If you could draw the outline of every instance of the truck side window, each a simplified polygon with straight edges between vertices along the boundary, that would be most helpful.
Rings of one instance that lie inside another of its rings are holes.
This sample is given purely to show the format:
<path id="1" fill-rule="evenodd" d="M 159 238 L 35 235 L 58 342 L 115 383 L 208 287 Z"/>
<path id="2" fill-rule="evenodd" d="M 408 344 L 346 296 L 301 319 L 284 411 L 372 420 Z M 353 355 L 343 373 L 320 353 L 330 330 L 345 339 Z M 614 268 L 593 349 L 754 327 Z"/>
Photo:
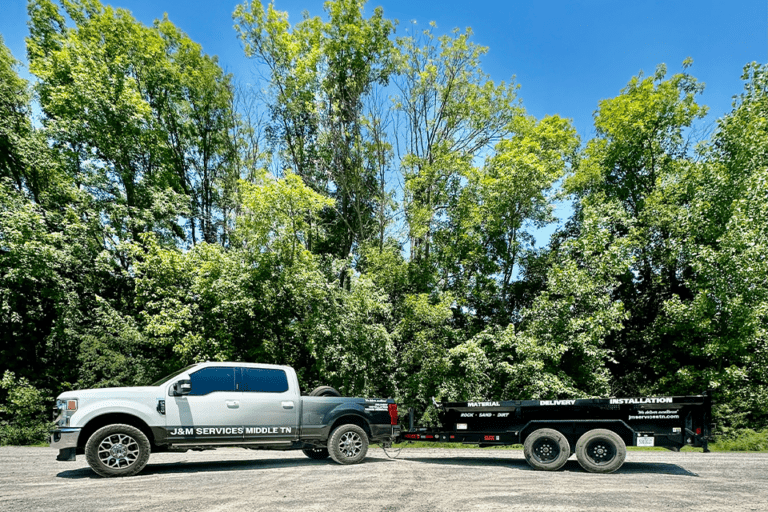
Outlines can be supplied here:
<path id="1" fill-rule="evenodd" d="M 235 391 L 235 368 L 227 367 L 208 367 L 195 372 L 190 375 L 191 383 L 191 390 L 190 395 L 206 395 L 213 392 L 222 391 Z"/>
<path id="2" fill-rule="evenodd" d="M 242 390 L 246 392 L 260 392 L 281 393 L 288 390 L 288 385 L 286 373 L 282 370 L 273 369 L 251 368 L 242 368 Z"/>

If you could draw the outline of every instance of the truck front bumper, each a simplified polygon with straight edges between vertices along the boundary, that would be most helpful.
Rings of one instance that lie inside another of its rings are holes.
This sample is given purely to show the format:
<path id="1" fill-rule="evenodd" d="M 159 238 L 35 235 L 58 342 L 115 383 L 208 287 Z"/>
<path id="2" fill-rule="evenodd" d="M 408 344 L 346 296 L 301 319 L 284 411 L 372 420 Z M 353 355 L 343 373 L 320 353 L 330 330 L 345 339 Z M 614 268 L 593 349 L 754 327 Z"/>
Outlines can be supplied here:
<path id="1" fill-rule="evenodd" d="M 79 436 L 81 429 L 77 428 L 65 427 L 51 431 L 49 441 L 50 447 L 59 449 L 59 453 L 57 457 L 57 461 L 72 461 L 76 460 L 76 453 Z"/>

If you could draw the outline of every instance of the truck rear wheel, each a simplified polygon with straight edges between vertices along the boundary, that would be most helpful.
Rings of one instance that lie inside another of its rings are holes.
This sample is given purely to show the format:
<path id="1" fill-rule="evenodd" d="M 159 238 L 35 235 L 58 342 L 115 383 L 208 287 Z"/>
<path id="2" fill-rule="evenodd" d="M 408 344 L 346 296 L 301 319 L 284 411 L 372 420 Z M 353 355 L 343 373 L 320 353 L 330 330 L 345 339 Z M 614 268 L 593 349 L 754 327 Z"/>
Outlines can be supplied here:
<path id="1" fill-rule="evenodd" d="M 576 454 L 578 462 L 586 471 L 594 473 L 612 473 L 622 466 L 626 457 L 626 445 L 620 436 L 612 431 L 604 429 L 594 429 L 582 435 L 576 443 Z"/>
<path id="2" fill-rule="evenodd" d="M 542 428 L 535 431 L 526 438 L 524 445 L 524 454 L 529 465 L 535 469 L 540 470 L 555 471 L 559 469 L 565 464 L 571 453 L 568 441 L 563 434 L 553 429 Z"/>
<path id="3" fill-rule="evenodd" d="M 328 449 L 324 448 L 308 448 L 301 451 L 308 457 L 312 459 L 318 460 L 322 460 L 326 459 L 329 455 Z"/>
<path id="4" fill-rule="evenodd" d="M 332 459 L 338 463 L 343 464 L 355 464 L 360 462 L 366 457 L 369 442 L 367 435 L 361 427 L 355 424 L 345 424 L 336 428 L 331 435 L 328 444 L 328 450 Z"/>
<path id="5" fill-rule="evenodd" d="M 101 428 L 92 434 L 86 443 L 85 452 L 87 462 L 94 472 L 103 477 L 130 476 L 137 474 L 146 466 L 150 455 L 150 443 L 142 431 L 132 426 L 123 424 L 113 424 Z"/>

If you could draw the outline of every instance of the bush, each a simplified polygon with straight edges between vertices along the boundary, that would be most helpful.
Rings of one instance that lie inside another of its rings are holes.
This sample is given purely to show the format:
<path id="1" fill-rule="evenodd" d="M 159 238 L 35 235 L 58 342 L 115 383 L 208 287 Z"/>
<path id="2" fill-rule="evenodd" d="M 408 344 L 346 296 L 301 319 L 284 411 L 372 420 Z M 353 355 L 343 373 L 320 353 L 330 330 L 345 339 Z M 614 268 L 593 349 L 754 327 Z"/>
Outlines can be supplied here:
<path id="1" fill-rule="evenodd" d="M 713 451 L 768 451 L 768 429 L 757 431 L 746 428 L 744 429 L 736 429 L 729 433 L 717 437 L 711 447 Z"/>
<path id="2" fill-rule="evenodd" d="M 0 386 L 7 394 L 6 400 L 0 403 L 0 445 L 25 445 L 45 442 L 50 424 L 46 419 L 46 403 L 48 399 L 44 392 L 32 386 L 26 378 L 15 378 L 14 372 L 6 371 L 3 376 Z"/>

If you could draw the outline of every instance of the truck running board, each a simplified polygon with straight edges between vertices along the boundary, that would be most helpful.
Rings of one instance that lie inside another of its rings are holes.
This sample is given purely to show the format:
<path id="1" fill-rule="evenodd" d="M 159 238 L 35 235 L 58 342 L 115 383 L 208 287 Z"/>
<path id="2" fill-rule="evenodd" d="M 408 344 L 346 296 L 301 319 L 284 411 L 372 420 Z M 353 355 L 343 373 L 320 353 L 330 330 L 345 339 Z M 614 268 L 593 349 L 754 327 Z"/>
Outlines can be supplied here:
<path id="1" fill-rule="evenodd" d="M 246 441 L 235 441 L 230 440 L 226 441 L 207 441 L 203 442 L 199 441 L 179 442 L 172 443 L 169 447 L 171 448 L 176 447 L 182 447 L 187 448 L 195 446 L 226 446 L 255 445 L 292 445 L 294 441 L 266 441 L 262 440 Z"/>

